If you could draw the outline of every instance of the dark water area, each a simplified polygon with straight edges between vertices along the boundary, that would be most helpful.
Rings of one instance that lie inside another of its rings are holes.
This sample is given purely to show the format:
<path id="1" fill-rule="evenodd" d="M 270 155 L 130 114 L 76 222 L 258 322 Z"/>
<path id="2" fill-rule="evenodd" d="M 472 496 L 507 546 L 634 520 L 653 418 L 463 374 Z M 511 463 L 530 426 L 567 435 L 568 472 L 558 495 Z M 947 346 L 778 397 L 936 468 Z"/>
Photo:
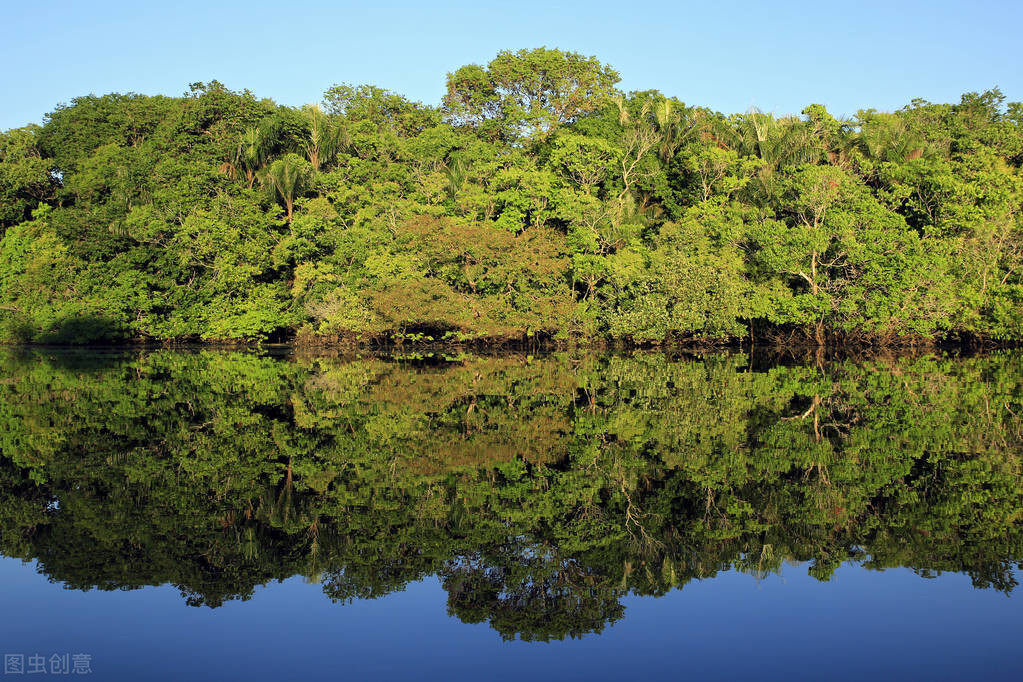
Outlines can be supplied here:
<path id="1" fill-rule="evenodd" d="M 962 358 L 943 354 L 834 359 L 753 357 L 740 353 L 681 356 L 660 353 L 420 354 L 350 357 L 201 350 L 80 351 L 0 348 L 0 643 L 5 676 L 83 674 L 95 679 L 746 679 L 1023 679 L 1023 611 L 1018 587 L 1023 548 L 1023 355 L 1009 351 Z"/>

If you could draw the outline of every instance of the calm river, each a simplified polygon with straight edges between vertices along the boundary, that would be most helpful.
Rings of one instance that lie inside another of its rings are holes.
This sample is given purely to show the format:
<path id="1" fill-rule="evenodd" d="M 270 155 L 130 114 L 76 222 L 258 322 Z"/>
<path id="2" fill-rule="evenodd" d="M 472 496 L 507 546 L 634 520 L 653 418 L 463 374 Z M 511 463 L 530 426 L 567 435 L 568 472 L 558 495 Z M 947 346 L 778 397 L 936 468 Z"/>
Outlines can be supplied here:
<path id="1" fill-rule="evenodd" d="M 82 675 L 98 680 L 270 679 L 275 680 L 858 679 L 1021 679 L 1023 520 L 1023 355 L 1011 352 L 964 357 L 943 354 L 832 359 L 638 353 L 308 355 L 292 352 L 0 349 L 0 646 L 6 679 Z"/>

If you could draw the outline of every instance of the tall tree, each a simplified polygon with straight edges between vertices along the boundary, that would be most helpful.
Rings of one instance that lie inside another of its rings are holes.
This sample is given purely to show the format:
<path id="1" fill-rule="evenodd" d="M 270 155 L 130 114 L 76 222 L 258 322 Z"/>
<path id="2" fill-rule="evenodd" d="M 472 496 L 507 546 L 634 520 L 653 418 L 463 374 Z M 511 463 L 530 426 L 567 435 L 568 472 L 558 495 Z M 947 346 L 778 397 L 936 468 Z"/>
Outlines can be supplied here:
<path id="1" fill-rule="evenodd" d="M 289 226 L 293 220 L 295 200 L 310 187 L 314 172 L 312 164 L 296 154 L 290 152 L 268 166 L 263 176 L 263 182 L 273 196 L 282 202 L 286 210 L 286 216 Z"/>
<path id="2" fill-rule="evenodd" d="M 448 75 L 447 92 L 444 102 L 448 115 L 456 122 L 470 125 L 491 133 L 512 138 L 523 136 L 542 140 L 548 138 L 557 128 L 599 108 L 606 103 L 619 79 L 618 73 L 595 58 L 555 49 L 539 48 L 534 50 L 503 51 L 485 67 L 477 65 L 467 65 Z"/>

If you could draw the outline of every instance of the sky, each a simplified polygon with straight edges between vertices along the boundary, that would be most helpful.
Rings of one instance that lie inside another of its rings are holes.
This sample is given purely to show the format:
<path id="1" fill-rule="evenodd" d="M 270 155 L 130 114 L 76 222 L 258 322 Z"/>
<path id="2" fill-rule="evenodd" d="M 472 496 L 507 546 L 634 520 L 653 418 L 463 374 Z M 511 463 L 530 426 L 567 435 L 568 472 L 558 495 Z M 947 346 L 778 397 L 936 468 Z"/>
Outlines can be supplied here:
<path id="1" fill-rule="evenodd" d="M 310 0 L 228 2 L 179 0 L 165 2 L 52 0 L 44 5 L 12 1 L 0 14 L 0 130 L 40 121 L 57 105 L 80 95 L 119 92 L 180 95 L 195 81 L 219 80 L 229 87 L 294 106 L 318 101 L 330 85 L 370 83 L 430 104 L 440 103 L 447 73 L 469 63 L 486 63 L 501 50 L 547 46 L 594 56 L 620 71 L 622 90 L 656 89 L 690 103 L 729 113 L 756 108 L 776 114 L 797 113 L 809 103 L 822 103 L 835 115 L 852 115 L 861 109 L 896 110 L 918 97 L 934 102 L 956 102 L 962 93 L 1000 87 L 1010 101 L 1023 100 L 1023 52 L 1020 48 L 1023 2 L 1016 0 L 962 2 L 899 0 L 848 2 L 599 2 L 318 2 Z"/>

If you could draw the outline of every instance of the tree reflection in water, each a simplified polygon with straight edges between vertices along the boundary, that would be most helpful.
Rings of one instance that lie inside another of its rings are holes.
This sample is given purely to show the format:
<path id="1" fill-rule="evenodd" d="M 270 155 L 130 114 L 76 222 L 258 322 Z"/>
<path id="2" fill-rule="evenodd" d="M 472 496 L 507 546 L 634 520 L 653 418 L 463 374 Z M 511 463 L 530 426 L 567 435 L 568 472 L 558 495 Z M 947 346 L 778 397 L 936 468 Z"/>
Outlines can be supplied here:
<path id="1" fill-rule="evenodd" d="M 326 596 L 338 602 L 378 597 L 435 574 L 448 592 L 448 612 L 469 623 L 487 622 L 505 638 L 550 639 L 596 632 L 624 616 L 624 595 L 658 595 L 729 568 L 765 576 L 789 561 L 808 562 L 810 574 L 824 581 L 845 561 L 873 570 L 904 565 L 924 575 L 945 571 L 966 573 L 976 587 L 1011 592 L 1023 550 L 1023 361 L 1013 353 L 967 358 L 937 356 L 775 363 L 738 354 L 680 358 L 661 353 L 335 358 L 224 352 L 153 351 L 129 355 L 15 350 L 0 355 L 6 378 L 0 384 L 0 553 L 37 561 L 41 572 L 73 589 L 124 589 L 168 583 L 178 587 L 189 604 L 213 607 L 252 596 L 255 586 L 296 575 L 320 583 Z"/>

